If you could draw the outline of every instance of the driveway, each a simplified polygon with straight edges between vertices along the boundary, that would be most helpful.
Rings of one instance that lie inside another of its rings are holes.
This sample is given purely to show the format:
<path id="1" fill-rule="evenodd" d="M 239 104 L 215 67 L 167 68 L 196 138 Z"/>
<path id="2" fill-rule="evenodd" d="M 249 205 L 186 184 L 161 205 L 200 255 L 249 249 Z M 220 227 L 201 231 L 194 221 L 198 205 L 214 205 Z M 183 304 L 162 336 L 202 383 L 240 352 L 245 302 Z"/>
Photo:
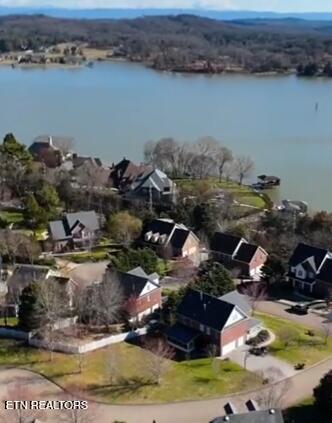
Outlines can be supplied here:
<path id="1" fill-rule="evenodd" d="M 228 356 L 232 361 L 244 367 L 245 359 L 246 357 L 246 370 L 253 372 L 259 372 L 264 377 L 269 378 L 273 378 L 274 381 L 279 381 L 286 378 L 294 376 L 297 373 L 293 366 L 288 363 L 270 355 L 262 356 L 256 356 L 248 353 L 250 346 L 243 346 L 243 347 L 230 353 Z"/>
<path id="2" fill-rule="evenodd" d="M 288 312 L 289 306 L 285 305 L 272 301 L 262 301 L 257 303 L 256 310 L 265 313 L 277 316 L 309 327 L 313 329 L 320 330 L 322 329 L 322 323 L 325 319 L 315 314 L 310 312 L 306 315 L 300 315 Z"/>

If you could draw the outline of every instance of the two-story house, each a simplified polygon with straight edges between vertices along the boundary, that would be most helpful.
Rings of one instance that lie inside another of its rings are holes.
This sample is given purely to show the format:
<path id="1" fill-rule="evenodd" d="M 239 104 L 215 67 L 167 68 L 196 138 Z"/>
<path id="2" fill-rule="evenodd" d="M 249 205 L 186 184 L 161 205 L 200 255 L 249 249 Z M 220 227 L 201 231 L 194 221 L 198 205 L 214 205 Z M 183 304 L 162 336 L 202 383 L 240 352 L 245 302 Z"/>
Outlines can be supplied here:
<path id="1" fill-rule="evenodd" d="M 144 173 L 138 176 L 128 190 L 126 196 L 130 199 L 138 199 L 153 204 L 161 204 L 159 203 L 167 204 L 176 202 L 177 186 L 165 173 L 158 169 L 147 169 Z"/>
<path id="2" fill-rule="evenodd" d="M 170 219 L 154 219 L 144 227 L 139 242 L 142 245 L 154 249 L 157 254 L 165 258 L 176 258 L 174 257 L 188 258 L 195 262 L 199 259 L 200 247 L 200 242 L 197 236 L 189 229 L 185 225 L 176 223 Z"/>
<path id="3" fill-rule="evenodd" d="M 295 249 L 289 261 L 288 279 L 294 288 L 308 295 L 314 294 L 325 297 L 330 289 L 330 281 L 332 281 L 332 277 L 331 273 L 332 267 L 332 253 L 325 249 L 319 248 L 302 243 L 299 243 Z"/>
<path id="4" fill-rule="evenodd" d="M 211 241 L 210 248 L 210 252 L 213 258 L 219 261 L 229 268 L 238 268 L 241 272 L 241 276 L 248 277 L 259 277 L 262 268 L 269 254 L 261 247 L 257 245 L 249 243 L 244 238 L 237 236 L 220 232 L 216 232 Z"/>
<path id="5" fill-rule="evenodd" d="M 140 266 L 128 272 L 122 272 L 116 271 L 112 268 L 108 268 L 105 274 L 104 278 L 115 278 L 119 285 L 119 287 L 123 296 L 123 309 L 129 316 L 129 321 L 141 321 L 146 316 L 152 313 L 156 310 L 161 307 L 162 301 L 161 288 L 159 282 L 159 275 L 155 273 L 148 275 L 145 272 Z"/>
<path id="6" fill-rule="evenodd" d="M 216 345 L 219 356 L 225 356 L 235 349 L 241 346 L 246 342 L 250 325 L 250 318 L 240 307 L 224 300 L 190 288 L 185 295 L 177 310 L 177 321 L 175 325 L 170 328 L 167 334 L 167 338 L 170 345 L 187 354 L 192 353 L 197 347 L 212 344 Z"/>
<path id="7" fill-rule="evenodd" d="M 61 252 L 80 248 L 89 247 L 93 245 L 98 237 L 100 226 L 99 220 L 97 214 L 93 211 L 80 211 L 82 212 L 70 213 L 66 213 L 61 220 L 53 221 L 49 222 L 49 230 L 54 252 Z"/>

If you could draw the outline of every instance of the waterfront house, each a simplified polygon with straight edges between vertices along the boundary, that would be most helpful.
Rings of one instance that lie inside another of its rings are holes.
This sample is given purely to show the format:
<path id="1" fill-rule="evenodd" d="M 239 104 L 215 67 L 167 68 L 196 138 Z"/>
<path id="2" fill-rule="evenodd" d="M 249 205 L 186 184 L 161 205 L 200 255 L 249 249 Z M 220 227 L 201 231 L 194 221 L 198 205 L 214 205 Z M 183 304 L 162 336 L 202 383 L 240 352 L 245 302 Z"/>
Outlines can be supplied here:
<path id="1" fill-rule="evenodd" d="M 216 346 L 217 352 L 220 356 L 224 356 L 228 354 L 245 343 L 248 338 L 248 331 L 250 327 L 250 318 L 239 306 L 224 300 L 193 289 L 189 289 L 177 309 L 176 320 L 176 324 L 169 329 L 167 334 L 167 338 L 170 345 L 187 354 L 191 353 L 197 349 L 206 347 L 211 344 Z"/>
<path id="2" fill-rule="evenodd" d="M 143 165 L 139 165 L 139 166 L 135 164 L 131 161 L 123 157 L 123 160 L 116 164 L 111 167 L 110 172 L 110 183 L 114 188 L 118 189 L 123 192 L 127 190 L 134 181 L 148 169 L 152 169 L 151 167 Z"/>
<path id="3" fill-rule="evenodd" d="M 213 258 L 223 263 L 226 267 L 240 269 L 242 277 L 259 277 L 262 268 L 269 254 L 260 246 L 247 242 L 247 240 L 242 237 L 237 236 L 220 232 L 216 232 L 211 240 L 210 249 L 210 253 Z"/>
<path id="4" fill-rule="evenodd" d="M 325 249 L 319 248 L 302 243 L 299 243 L 295 249 L 289 261 L 288 280 L 296 290 L 300 291 L 308 295 L 313 295 L 325 297 L 329 295 L 332 279 L 331 275 L 332 265 L 332 253 Z"/>
<path id="5" fill-rule="evenodd" d="M 200 251 L 200 242 L 197 236 L 189 229 L 185 225 L 176 223 L 170 219 L 154 219 L 144 227 L 139 242 L 142 245 L 154 249 L 159 256 L 170 259 L 178 257 L 183 258 L 188 258 L 193 261 L 196 262 L 199 257 Z"/>
<path id="6" fill-rule="evenodd" d="M 152 205 L 155 204 L 171 204 L 176 202 L 177 186 L 165 173 L 158 169 L 147 169 L 145 172 L 138 176 L 132 184 L 127 192 L 127 198 L 132 199 L 139 199 Z"/>
<path id="7" fill-rule="evenodd" d="M 54 252 L 61 252 L 90 247 L 97 241 L 100 229 L 100 223 L 97 214 L 93 211 L 82 211 L 74 213 L 66 213 L 61 220 L 53 221 L 49 222 L 49 230 Z"/>
<path id="8" fill-rule="evenodd" d="M 70 145 L 74 142 L 72 138 L 61 137 L 57 137 L 46 135 L 36 137 L 33 142 L 28 149 L 31 154 L 36 161 L 43 163 L 46 167 L 53 168 L 59 167 L 65 159 L 65 155 L 58 146 L 65 145 Z"/>

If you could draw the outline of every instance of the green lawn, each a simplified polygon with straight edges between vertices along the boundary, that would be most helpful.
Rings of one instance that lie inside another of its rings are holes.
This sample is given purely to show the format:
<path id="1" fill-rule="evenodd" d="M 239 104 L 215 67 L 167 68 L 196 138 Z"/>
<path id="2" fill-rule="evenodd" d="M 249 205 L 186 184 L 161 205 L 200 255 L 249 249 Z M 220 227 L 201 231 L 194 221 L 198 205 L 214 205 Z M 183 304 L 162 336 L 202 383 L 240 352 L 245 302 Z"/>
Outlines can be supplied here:
<path id="1" fill-rule="evenodd" d="M 14 317 L 7 317 L 7 319 L 1 318 L 0 319 L 0 326 L 5 326 L 5 322 L 6 322 L 8 327 L 10 326 L 11 327 L 16 326 L 18 323 L 18 318 Z"/>
<path id="2" fill-rule="evenodd" d="M 326 344 L 323 333 L 314 330 L 314 336 L 309 336 L 307 327 L 288 320 L 261 313 L 256 313 L 256 317 L 262 320 L 267 328 L 271 329 L 275 334 L 277 338 L 275 342 L 270 347 L 271 353 L 276 356 L 293 364 L 304 362 L 308 366 L 312 365 L 332 355 L 332 338 L 330 337 Z M 290 341 L 286 338 L 287 330 L 292 336 Z"/>
<path id="3" fill-rule="evenodd" d="M 61 385 L 69 388 L 73 385 L 89 392 L 90 395 L 109 402 L 128 403 L 146 403 L 176 401 L 213 397 L 252 388 L 260 385 L 261 381 L 257 376 L 246 371 L 239 366 L 228 361 L 213 360 L 209 358 L 182 362 L 170 362 L 169 367 L 160 385 L 153 384 L 149 381 L 144 364 L 147 358 L 145 351 L 139 347 L 123 343 L 92 352 L 85 355 L 83 372 L 79 374 L 77 357 L 73 355 L 55 354 L 53 363 L 49 361 L 49 352 L 24 347 L 15 341 L 0 340 L 0 364 L 14 365 L 28 367 L 42 373 L 51 378 Z M 110 385 L 108 363 L 114 355 L 116 359 L 116 366 L 118 372 L 114 377 L 114 381 Z"/>
<path id="4" fill-rule="evenodd" d="M 264 197 L 255 192 L 251 187 L 244 185 L 241 186 L 237 183 L 233 181 L 228 181 L 224 180 L 220 181 L 216 178 L 208 178 L 210 179 L 198 180 L 193 180 L 185 179 L 177 180 L 176 182 L 180 188 L 183 188 L 186 192 L 194 194 L 196 192 L 199 196 L 200 192 L 211 190 L 218 189 L 218 188 L 232 194 L 237 202 L 262 209 L 268 208 L 267 202 Z"/>
<path id="5" fill-rule="evenodd" d="M 93 251 L 81 253 L 74 253 L 66 256 L 66 259 L 75 263 L 94 262 L 102 261 L 104 260 L 108 260 L 110 256 L 109 257 L 109 252 L 106 250 L 95 250 L 97 251 Z"/>
<path id="6" fill-rule="evenodd" d="M 0 219 L 6 222 L 7 225 L 14 224 L 19 224 L 23 222 L 24 220 L 24 218 L 23 213 L 19 212 L 3 211 L 1 211 L 0 214 Z"/>
<path id="7" fill-rule="evenodd" d="M 284 414 L 285 414 L 285 423 L 331 423 L 329 418 L 325 416 L 323 412 L 314 406 L 314 399 L 315 398 L 311 397 L 299 404 L 286 410 Z"/>

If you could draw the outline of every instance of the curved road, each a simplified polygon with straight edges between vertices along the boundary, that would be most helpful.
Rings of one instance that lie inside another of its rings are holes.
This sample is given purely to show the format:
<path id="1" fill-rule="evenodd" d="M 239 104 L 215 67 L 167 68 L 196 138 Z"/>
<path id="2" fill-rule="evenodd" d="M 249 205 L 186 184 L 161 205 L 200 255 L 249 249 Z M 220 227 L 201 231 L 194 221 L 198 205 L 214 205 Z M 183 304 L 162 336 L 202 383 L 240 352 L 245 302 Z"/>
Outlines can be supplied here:
<path id="1" fill-rule="evenodd" d="M 244 393 L 227 398 L 212 399 L 204 400 L 155 405 L 108 405 L 90 402 L 90 409 L 83 418 L 83 411 L 80 421 L 87 423 L 91 421 L 98 423 L 111 423 L 116 420 L 128 423 L 150 423 L 154 420 L 158 423 L 207 423 L 215 417 L 223 413 L 223 405 L 230 400 L 237 405 L 239 410 L 243 409 L 243 403 L 250 398 L 259 398 L 266 388 L 260 390 L 249 393 Z M 38 374 L 22 369 L 6 369 L 0 371 L 0 394 L 1 406 L 0 417 L 9 422 L 13 411 L 5 411 L 3 400 L 7 399 L 14 400 L 24 399 L 27 392 L 35 399 L 43 400 L 65 398 L 62 390 L 56 385 Z M 285 383 L 281 381 L 277 388 L 285 391 L 283 406 L 292 405 L 311 395 L 313 389 L 319 382 L 322 376 L 332 368 L 332 357 L 319 364 L 300 372 L 290 379 L 290 384 L 285 390 Z M 67 422 L 74 421 L 65 412 L 49 411 L 41 411 L 38 416 L 42 422 Z"/>

